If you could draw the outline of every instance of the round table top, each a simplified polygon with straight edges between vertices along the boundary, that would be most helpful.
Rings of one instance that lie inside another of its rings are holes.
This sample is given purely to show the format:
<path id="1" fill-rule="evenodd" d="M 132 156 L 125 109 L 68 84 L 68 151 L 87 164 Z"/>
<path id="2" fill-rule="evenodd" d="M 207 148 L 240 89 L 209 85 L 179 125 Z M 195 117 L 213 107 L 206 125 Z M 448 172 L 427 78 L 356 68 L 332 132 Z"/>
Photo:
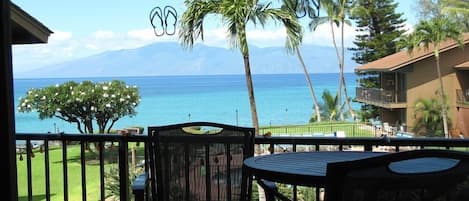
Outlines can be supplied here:
<path id="1" fill-rule="evenodd" d="M 317 152 L 293 152 L 265 155 L 251 157 L 245 160 L 244 164 L 248 171 L 258 179 L 266 179 L 271 181 L 295 185 L 310 186 L 324 186 L 326 173 L 327 164 L 333 162 L 338 162 L 362 159 L 375 156 L 386 154 L 382 152 L 367 152 L 345 151 L 319 151 Z"/>

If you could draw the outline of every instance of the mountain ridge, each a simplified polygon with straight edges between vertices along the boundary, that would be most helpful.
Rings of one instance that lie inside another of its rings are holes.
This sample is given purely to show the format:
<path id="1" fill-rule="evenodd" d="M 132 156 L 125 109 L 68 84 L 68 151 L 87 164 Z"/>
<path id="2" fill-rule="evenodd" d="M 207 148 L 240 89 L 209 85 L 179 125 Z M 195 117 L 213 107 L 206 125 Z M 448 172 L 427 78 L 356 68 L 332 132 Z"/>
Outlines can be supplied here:
<path id="1" fill-rule="evenodd" d="M 186 50 L 179 43 L 173 42 L 159 42 L 137 48 L 108 51 L 82 58 L 48 66 L 43 67 L 29 71 L 18 73 L 14 77 L 23 78 L 95 77 L 114 77 L 174 75 L 209 75 L 232 74 L 244 74 L 244 63 L 238 49 L 229 49 L 218 47 L 209 46 L 202 44 L 195 44 L 192 50 Z M 287 54 L 286 48 L 280 47 L 263 47 L 249 46 L 250 50 L 250 58 L 252 74 L 279 74 L 302 73 L 303 71 L 295 54 Z M 338 64 L 334 48 L 322 46 L 304 45 L 301 48 L 303 58 L 308 68 L 309 73 L 334 73 L 338 72 Z M 346 51 L 345 72 L 353 72 L 353 68 L 357 65 L 351 58 L 351 52 Z"/>

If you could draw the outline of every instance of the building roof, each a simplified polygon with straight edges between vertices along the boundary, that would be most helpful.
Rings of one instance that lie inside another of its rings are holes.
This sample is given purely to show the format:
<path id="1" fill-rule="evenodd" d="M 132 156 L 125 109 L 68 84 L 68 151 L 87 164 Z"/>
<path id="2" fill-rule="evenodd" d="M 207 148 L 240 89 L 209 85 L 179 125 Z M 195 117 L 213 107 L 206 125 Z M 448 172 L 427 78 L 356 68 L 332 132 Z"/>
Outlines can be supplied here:
<path id="1" fill-rule="evenodd" d="M 43 43 L 47 43 L 49 37 L 53 32 L 40 22 L 36 19 L 23 10 L 18 6 L 13 3 L 10 3 L 10 11 L 12 44 L 24 44 Z"/>
<path id="2" fill-rule="evenodd" d="M 358 67 L 354 70 L 359 71 L 368 71 L 385 72 L 394 71 L 408 65 L 433 56 L 433 47 L 430 45 L 427 49 L 423 48 L 417 49 L 413 51 L 409 54 L 408 52 L 404 50 L 396 53 L 368 63 Z M 448 40 L 440 44 L 440 53 L 458 47 L 458 43 L 452 40 Z M 463 43 L 468 45 L 469 41 L 469 33 L 463 33 Z"/>

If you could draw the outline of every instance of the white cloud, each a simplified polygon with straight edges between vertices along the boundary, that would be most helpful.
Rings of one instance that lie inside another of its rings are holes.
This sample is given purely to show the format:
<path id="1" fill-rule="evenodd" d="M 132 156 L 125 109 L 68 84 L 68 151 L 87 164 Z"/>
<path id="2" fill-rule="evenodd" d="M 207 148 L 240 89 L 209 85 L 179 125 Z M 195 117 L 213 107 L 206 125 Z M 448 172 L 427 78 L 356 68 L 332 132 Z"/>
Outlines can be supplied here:
<path id="1" fill-rule="evenodd" d="M 52 33 L 49 39 L 51 42 L 54 41 L 62 41 L 67 40 L 71 38 L 72 38 L 72 33 L 70 32 L 58 31 L 54 31 L 56 32 Z"/>
<path id="2" fill-rule="evenodd" d="M 333 42 L 332 38 L 331 29 L 329 24 L 322 24 L 317 27 L 315 31 L 311 32 L 306 32 L 304 36 L 303 37 L 303 43 L 306 44 L 310 44 L 324 46 L 333 46 Z M 353 46 L 353 41 L 357 33 L 354 28 L 348 25 L 344 25 L 344 45 L 348 47 Z M 334 32 L 337 45 L 340 46 L 341 36 L 341 31 L 339 27 L 334 26 Z"/>
<path id="3" fill-rule="evenodd" d="M 98 39 L 110 39 L 114 38 L 115 34 L 111 31 L 108 31 L 100 30 L 98 31 L 97 31 L 93 33 L 94 37 L 96 37 Z"/>
<path id="4" fill-rule="evenodd" d="M 261 47 L 278 46 L 284 46 L 286 37 L 286 32 L 285 28 L 278 28 L 274 29 L 270 29 L 266 30 L 260 29 L 254 29 L 247 31 L 247 36 L 249 44 Z M 332 38 L 329 24 L 318 25 L 320 26 L 313 32 L 305 31 L 303 37 L 303 44 L 317 45 L 322 46 L 333 46 Z M 218 29 L 205 30 L 203 43 L 207 45 L 221 47 L 229 47 L 229 40 L 226 33 L 225 29 L 221 28 L 216 28 Z M 344 28 L 344 42 L 345 46 L 352 46 L 356 34 L 357 34 L 353 27 L 346 25 Z M 340 29 L 334 28 L 336 39 L 337 45 L 340 45 Z M 201 42 L 200 40 L 197 42 Z"/>

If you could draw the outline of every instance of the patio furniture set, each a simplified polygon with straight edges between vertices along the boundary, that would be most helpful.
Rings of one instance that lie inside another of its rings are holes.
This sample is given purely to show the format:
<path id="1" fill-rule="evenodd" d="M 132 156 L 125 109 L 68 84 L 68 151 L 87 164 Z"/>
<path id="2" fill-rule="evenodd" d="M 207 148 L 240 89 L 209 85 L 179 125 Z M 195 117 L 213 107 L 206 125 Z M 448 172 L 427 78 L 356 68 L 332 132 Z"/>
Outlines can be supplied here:
<path id="1" fill-rule="evenodd" d="M 413 150 L 391 153 L 387 152 L 325 151 L 291 152 L 254 156 L 254 129 L 208 122 L 193 122 L 166 126 L 149 127 L 148 132 L 151 142 L 146 148 L 149 157 L 145 172 L 134 181 L 133 192 L 137 200 L 252 200 L 252 181 L 257 181 L 264 190 L 267 201 L 280 200 L 296 200 L 296 196 L 291 198 L 281 193 L 277 187 L 278 183 L 310 187 L 323 190 L 324 196 L 316 192 L 316 200 L 336 201 L 355 200 L 393 200 L 397 201 L 412 200 L 441 200 L 450 201 L 469 200 L 469 153 L 463 151 L 428 149 Z"/>

